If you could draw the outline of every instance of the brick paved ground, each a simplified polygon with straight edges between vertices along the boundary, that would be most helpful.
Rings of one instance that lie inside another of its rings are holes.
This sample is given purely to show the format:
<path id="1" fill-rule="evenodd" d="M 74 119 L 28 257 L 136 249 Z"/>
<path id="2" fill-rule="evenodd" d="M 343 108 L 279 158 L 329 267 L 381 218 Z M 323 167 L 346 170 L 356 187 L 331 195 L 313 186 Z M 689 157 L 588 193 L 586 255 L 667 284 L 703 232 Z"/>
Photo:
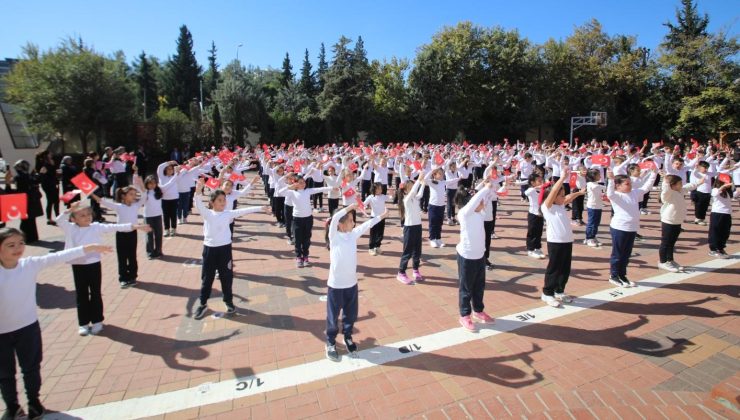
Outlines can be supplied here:
<path id="1" fill-rule="evenodd" d="M 339 376 L 240 399 L 169 413 L 157 418 L 299 418 L 308 417 L 539 418 L 740 418 L 739 413 L 718 402 L 740 396 L 740 322 L 737 316 L 740 267 L 737 263 L 681 282 L 581 312 L 495 336 Z M 313 267 L 296 270 L 290 246 L 266 214 L 249 215 L 237 223 L 234 246 L 236 303 L 240 314 L 232 319 L 191 319 L 199 287 L 202 228 L 197 214 L 172 239 L 164 239 L 165 259 L 148 261 L 139 242 L 140 285 L 127 291 L 118 288 L 115 255 L 104 256 L 103 274 L 106 327 L 100 336 L 78 337 L 71 269 L 65 265 L 42 273 L 38 286 L 38 302 L 44 342 L 42 399 L 47 408 L 62 411 L 198 386 L 203 383 L 223 381 L 322 359 L 324 349 L 325 303 L 321 301 L 328 269 L 328 255 L 323 245 L 323 223 L 314 223 Z M 395 210 L 386 231 L 382 257 L 367 255 L 367 236 L 360 241 L 360 318 L 354 337 L 363 349 L 457 327 L 457 271 L 453 246 L 433 250 L 424 243 L 422 270 L 428 281 L 407 287 L 394 279 L 400 253 L 398 218 Z M 493 258 L 498 268 L 487 274 L 486 310 L 495 317 L 543 306 L 539 298 L 545 262 L 527 258 L 524 246 L 526 206 L 516 198 L 506 198 L 500 207 Z M 600 234 L 604 249 L 591 249 L 577 242 L 568 292 L 578 296 L 608 288 L 608 215 L 606 211 Z M 628 275 L 635 281 L 655 276 L 660 230 L 654 192 L 649 216 L 643 216 L 642 233 L 648 241 L 636 245 Z M 685 224 L 675 259 L 687 266 L 707 261 L 706 227 Z M 39 218 L 43 243 L 28 248 L 28 254 L 42 254 L 62 246 L 63 236 L 58 228 L 45 226 Z M 443 242 L 456 244 L 458 227 L 443 226 Z M 264 205 L 262 193 L 242 200 L 242 205 Z M 217 290 L 209 303 L 213 310 L 223 310 Z M 737 235 L 733 235 L 727 252 L 738 253 Z M 575 228 L 577 238 L 583 238 L 583 228 Z"/>

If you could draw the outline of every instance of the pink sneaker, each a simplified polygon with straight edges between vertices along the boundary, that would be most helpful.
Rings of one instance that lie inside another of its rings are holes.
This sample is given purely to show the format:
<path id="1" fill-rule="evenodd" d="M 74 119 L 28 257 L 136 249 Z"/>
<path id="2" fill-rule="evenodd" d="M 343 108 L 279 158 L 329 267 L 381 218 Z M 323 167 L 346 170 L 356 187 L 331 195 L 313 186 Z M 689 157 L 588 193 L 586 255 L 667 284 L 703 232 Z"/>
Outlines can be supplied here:
<path id="1" fill-rule="evenodd" d="M 495 323 L 494 318 L 491 317 L 486 313 L 482 311 L 480 312 L 474 312 L 472 316 L 473 319 L 480 322 L 485 323 Z"/>
<path id="2" fill-rule="evenodd" d="M 404 284 L 409 285 L 413 284 L 412 280 L 410 280 L 406 274 L 407 273 L 401 272 L 400 271 L 397 275 L 397 280 L 403 283 Z"/>
<path id="3" fill-rule="evenodd" d="M 459 322 L 462 327 L 466 330 L 470 332 L 477 332 L 477 329 L 473 322 L 470 315 L 466 316 L 464 316 L 459 318 Z"/>
<path id="4" fill-rule="evenodd" d="M 424 278 L 418 270 L 413 270 L 413 275 L 414 281 L 419 282 L 423 282 L 424 280 Z"/>
<path id="5" fill-rule="evenodd" d="M 310 258 L 307 257 L 303 258 L 303 266 L 305 267 L 309 267 L 310 265 L 309 259 Z"/>

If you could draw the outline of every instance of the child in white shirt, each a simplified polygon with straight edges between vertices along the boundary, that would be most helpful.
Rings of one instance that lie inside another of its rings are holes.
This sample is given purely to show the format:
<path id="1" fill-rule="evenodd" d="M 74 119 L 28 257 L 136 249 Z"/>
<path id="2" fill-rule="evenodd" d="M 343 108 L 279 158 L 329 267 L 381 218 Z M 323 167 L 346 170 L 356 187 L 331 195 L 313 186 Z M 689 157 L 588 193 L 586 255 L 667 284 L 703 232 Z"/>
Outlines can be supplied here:
<path id="1" fill-rule="evenodd" d="M 232 284 L 233 280 L 233 265 L 231 233 L 229 229 L 230 223 L 236 218 L 246 214 L 255 213 L 263 210 L 269 213 L 269 206 L 261 207 L 251 207 L 235 210 L 227 209 L 226 193 L 222 190 L 218 189 L 211 193 L 209 199 L 209 209 L 205 206 L 202 199 L 203 195 L 204 180 L 199 179 L 196 188 L 195 205 L 203 218 L 204 234 L 204 243 L 202 257 L 202 272 L 201 277 L 202 283 L 200 293 L 200 306 L 195 310 L 194 319 L 203 319 L 207 310 L 207 302 L 210 296 L 213 282 L 217 270 L 219 275 L 223 296 L 223 300 L 226 306 L 226 314 L 230 315 L 236 312 L 233 302 Z"/>
<path id="2" fill-rule="evenodd" d="M 357 257 L 357 241 L 367 230 L 381 222 L 387 215 L 387 210 L 357 227 L 350 213 L 358 206 L 354 203 L 333 215 L 328 226 L 328 235 L 330 247 L 330 261 L 327 296 L 326 357 L 333 361 L 341 361 L 336 349 L 336 337 L 339 331 L 338 319 L 341 310 L 342 314 L 342 330 L 345 345 L 349 354 L 353 355 L 357 352 L 357 347 L 352 338 L 352 330 L 358 314 Z"/>

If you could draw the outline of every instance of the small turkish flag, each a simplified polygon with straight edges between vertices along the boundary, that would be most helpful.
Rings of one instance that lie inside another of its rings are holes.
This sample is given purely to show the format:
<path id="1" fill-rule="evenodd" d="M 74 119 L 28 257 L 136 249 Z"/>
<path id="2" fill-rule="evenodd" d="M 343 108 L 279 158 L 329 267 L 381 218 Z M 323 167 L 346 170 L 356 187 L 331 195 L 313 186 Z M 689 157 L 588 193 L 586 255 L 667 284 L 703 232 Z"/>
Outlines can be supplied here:
<path id="1" fill-rule="evenodd" d="M 645 162 L 640 162 L 639 165 L 640 169 L 647 170 L 652 170 L 656 169 L 656 166 L 654 162 L 652 161 L 643 161 Z"/>
<path id="2" fill-rule="evenodd" d="M 297 160 L 293 162 L 293 168 L 295 172 L 300 172 L 301 170 L 302 164 L 300 160 Z"/>
<path id="3" fill-rule="evenodd" d="M 349 166 L 350 171 L 353 172 L 357 171 L 358 167 L 359 166 L 355 163 L 351 163 Z"/>
<path id="4" fill-rule="evenodd" d="M 356 195 L 356 191 L 353 188 L 349 188 L 348 190 L 343 193 L 343 196 L 348 198 L 352 196 Z"/>
<path id="5" fill-rule="evenodd" d="M 205 185 L 209 187 L 210 189 L 214 190 L 219 188 L 220 187 L 220 183 L 219 179 L 212 177 L 206 181 Z"/>
<path id="6" fill-rule="evenodd" d="M 362 197 L 356 196 L 356 201 L 359 209 L 364 210 L 365 208 L 365 206 L 361 198 Z"/>
<path id="7" fill-rule="evenodd" d="M 229 180 L 233 182 L 243 181 L 245 180 L 245 176 L 241 174 L 234 172 L 233 172 L 230 177 Z"/>
<path id="8" fill-rule="evenodd" d="M 80 173 L 74 177 L 70 180 L 75 186 L 79 188 L 84 195 L 90 195 L 98 188 L 96 184 L 91 180 L 89 178 L 85 173 Z"/>
<path id="9" fill-rule="evenodd" d="M 438 166 L 442 166 L 444 164 L 444 160 L 440 153 L 436 153 L 435 156 L 435 162 Z"/>
<path id="10" fill-rule="evenodd" d="M 578 174 L 575 172 L 571 172 L 569 179 L 569 184 L 570 188 L 576 188 L 577 184 L 577 180 Z"/>
<path id="11" fill-rule="evenodd" d="M 62 196 L 61 199 L 63 202 L 67 204 L 71 202 L 77 195 L 81 193 L 81 191 L 79 190 L 71 190 L 73 191 L 69 191 Z"/>
<path id="12" fill-rule="evenodd" d="M 506 188 L 506 186 L 501 186 L 497 191 L 497 195 L 501 197 L 505 197 L 508 196 L 508 191 Z"/>
<path id="13" fill-rule="evenodd" d="M 27 197 L 25 193 L 19 193 L 15 194 L 10 194 L 0 195 L 0 210 L 1 214 L 0 219 L 3 222 L 8 222 L 13 220 L 24 219 L 28 219 L 27 206 Z"/>
<path id="14" fill-rule="evenodd" d="M 421 162 L 417 161 L 415 161 L 412 163 L 416 171 L 420 171 L 422 169 L 422 165 Z"/>
<path id="15" fill-rule="evenodd" d="M 727 184 L 731 183 L 731 179 L 729 175 L 730 174 L 722 173 L 720 175 L 719 173 L 718 179 L 726 184 Z"/>
<path id="16" fill-rule="evenodd" d="M 610 159 L 609 156 L 603 155 L 593 155 L 591 158 L 592 163 L 595 165 L 599 165 L 604 167 L 608 167 L 610 163 Z"/>

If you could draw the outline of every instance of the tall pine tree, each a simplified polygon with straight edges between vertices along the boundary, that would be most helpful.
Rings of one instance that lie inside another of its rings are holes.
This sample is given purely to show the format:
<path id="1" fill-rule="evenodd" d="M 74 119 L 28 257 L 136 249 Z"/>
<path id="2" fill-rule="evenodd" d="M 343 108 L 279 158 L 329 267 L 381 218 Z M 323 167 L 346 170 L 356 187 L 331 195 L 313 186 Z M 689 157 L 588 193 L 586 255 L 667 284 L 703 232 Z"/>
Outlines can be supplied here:
<path id="1" fill-rule="evenodd" d="M 138 103 L 142 104 L 141 115 L 146 122 L 155 114 L 158 108 L 158 92 L 157 85 L 150 61 L 147 57 L 145 52 L 142 51 L 138 58 L 138 62 L 134 64 L 135 70 L 135 78 L 138 85 L 137 96 L 139 99 Z"/>
<path id="2" fill-rule="evenodd" d="M 216 54 L 217 50 L 214 42 L 212 41 L 211 49 L 208 50 L 209 54 L 208 59 L 209 67 L 204 76 L 204 85 L 205 95 L 204 99 L 205 105 L 209 105 L 213 103 L 212 96 L 217 87 L 219 77 L 219 73 Z"/>
<path id="3" fill-rule="evenodd" d="M 293 82 L 294 75 L 292 72 L 292 66 L 289 55 L 287 51 L 282 65 L 282 71 L 280 80 L 283 87 L 288 88 Z"/>
<path id="4" fill-rule="evenodd" d="M 184 25 L 180 27 L 180 35 L 177 41 L 177 52 L 170 60 L 168 64 L 168 76 L 169 88 L 167 93 L 169 104 L 176 107 L 188 116 L 190 108 L 190 103 L 198 100 L 199 94 L 199 80 L 202 69 L 198 64 L 193 49 L 193 41 L 192 36 L 187 27 Z"/>
<path id="5" fill-rule="evenodd" d="M 315 89 L 316 91 L 314 76 L 312 72 L 312 67 L 309 58 L 309 52 L 307 48 L 305 51 L 303 64 L 301 70 L 301 76 L 299 84 L 301 93 L 302 93 L 311 99 L 315 96 Z"/>
<path id="6" fill-rule="evenodd" d="M 323 90 L 325 85 L 324 78 L 328 70 L 328 64 L 326 60 L 326 55 L 324 43 L 322 42 L 320 47 L 320 51 L 318 59 L 318 65 L 317 69 L 316 80 L 318 87 L 319 92 Z"/>

